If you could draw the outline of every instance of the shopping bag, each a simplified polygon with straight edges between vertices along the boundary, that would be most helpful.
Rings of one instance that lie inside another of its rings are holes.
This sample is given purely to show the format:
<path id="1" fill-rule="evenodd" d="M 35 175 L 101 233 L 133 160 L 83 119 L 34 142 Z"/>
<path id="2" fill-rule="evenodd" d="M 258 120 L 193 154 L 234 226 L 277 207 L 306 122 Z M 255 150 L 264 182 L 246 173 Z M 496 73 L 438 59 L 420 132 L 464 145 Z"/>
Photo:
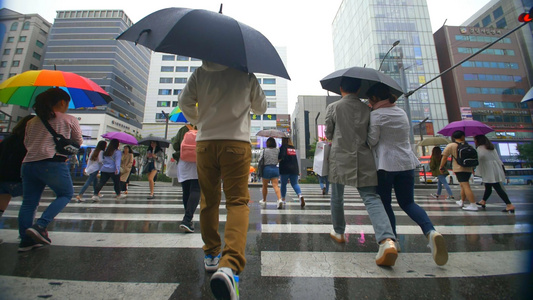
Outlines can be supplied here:
<path id="1" fill-rule="evenodd" d="M 258 177 L 262 178 L 263 177 L 264 161 L 264 149 L 260 157 L 258 164 L 257 171 Z"/>
<path id="2" fill-rule="evenodd" d="M 170 177 L 171 178 L 177 178 L 177 163 L 175 159 L 173 158 L 171 158 L 171 159 L 167 165 L 166 170 L 166 176 Z"/>
<path id="3" fill-rule="evenodd" d="M 313 171 L 318 175 L 322 176 L 326 176 L 328 175 L 329 163 L 329 154 L 331 146 L 332 145 L 328 142 L 323 142 L 323 141 L 317 143 L 315 153 L 313 164 Z"/>

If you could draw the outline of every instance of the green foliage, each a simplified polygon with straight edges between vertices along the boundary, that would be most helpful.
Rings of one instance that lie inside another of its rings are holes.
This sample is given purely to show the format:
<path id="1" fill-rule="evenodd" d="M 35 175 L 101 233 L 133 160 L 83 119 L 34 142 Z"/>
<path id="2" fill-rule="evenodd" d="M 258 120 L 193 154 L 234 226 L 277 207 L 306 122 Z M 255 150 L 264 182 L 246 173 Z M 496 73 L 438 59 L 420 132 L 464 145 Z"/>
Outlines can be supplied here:
<path id="1" fill-rule="evenodd" d="M 313 175 L 310 175 L 306 177 L 301 179 L 300 182 L 300 183 L 305 184 L 318 184 L 318 179 L 317 177 Z"/>
<path id="2" fill-rule="evenodd" d="M 518 158 L 524 161 L 525 161 L 526 168 L 527 167 L 532 167 L 533 165 L 533 142 L 530 142 L 526 144 L 518 144 L 517 148 L 519 152 Z"/>
<path id="3" fill-rule="evenodd" d="M 315 154 L 317 142 L 319 141 L 315 140 L 312 144 L 309 145 L 309 149 L 308 149 L 306 158 L 309 159 L 313 159 Z"/>

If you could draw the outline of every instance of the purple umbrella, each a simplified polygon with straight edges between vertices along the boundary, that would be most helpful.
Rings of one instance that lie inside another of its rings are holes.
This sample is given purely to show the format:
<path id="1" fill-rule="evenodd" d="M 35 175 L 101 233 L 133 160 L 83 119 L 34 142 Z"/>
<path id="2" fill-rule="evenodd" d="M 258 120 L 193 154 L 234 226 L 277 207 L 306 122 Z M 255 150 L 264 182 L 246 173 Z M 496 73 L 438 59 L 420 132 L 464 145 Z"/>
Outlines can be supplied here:
<path id="1" fill-rule="evenodd" d="M 495 130 L 481 122 L 473 120 L 460 120 L 462 121 L 457 121 L 450 123 L 443 128 L 437 133 L 447 136 L 451 136 L 455 131 L 460 130 L 464 132 L 465 136 L 469 136 L 484 135 Z"/>
<path id="2" fill-rule="evenodd" d="M 129 134 L 122 132 L 109 132 L 104 134 L 103 133 L 102 137 L 108 139 L 117 139 L 121 143 L 127 144 L 136 145 L 138 144 L 137 139 L 133 136 Z"/>

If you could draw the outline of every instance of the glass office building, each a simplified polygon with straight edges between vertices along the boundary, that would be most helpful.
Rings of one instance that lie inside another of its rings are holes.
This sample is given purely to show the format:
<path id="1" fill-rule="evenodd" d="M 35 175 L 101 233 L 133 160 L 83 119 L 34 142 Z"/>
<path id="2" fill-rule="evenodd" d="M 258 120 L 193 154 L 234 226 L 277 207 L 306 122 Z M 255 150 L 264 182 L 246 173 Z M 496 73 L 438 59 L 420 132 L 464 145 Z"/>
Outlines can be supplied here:
<path id="1" fill-rule="evenodd" d="M 440 73 L 435 48 L 426 0 L 343 0 L 333 22 L 333 45 L 335 65 L 336 70 L 355 66 L 379 69 L 381 64 L 381 70 L 392 77 L 408 91 L 412 91 L 433 78 Z M 448 123 L 442 84 L 439 78 L 409 97 L 410 112 L 415 138 L 420 135 L 420 129 L 423 135 L 433 135 Z M 397 101 L 401 107 L 406 108 L 406 100 L 402 97 Z M 416 126 L 426 118 L 429 118 L 422 126 Z M 386 55 L 396 41 L 400 42 Z"/>

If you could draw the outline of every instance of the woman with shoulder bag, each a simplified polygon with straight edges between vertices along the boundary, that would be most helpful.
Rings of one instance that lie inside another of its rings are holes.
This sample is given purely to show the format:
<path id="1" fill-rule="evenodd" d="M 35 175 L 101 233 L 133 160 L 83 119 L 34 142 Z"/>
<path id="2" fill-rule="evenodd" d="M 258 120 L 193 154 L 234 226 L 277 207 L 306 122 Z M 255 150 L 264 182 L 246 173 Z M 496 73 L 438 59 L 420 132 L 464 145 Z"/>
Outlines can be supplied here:
<path id="1" fill-rule="evenodd" d="M 119 149 L 119 141 L 116 139 L 112 139 L 109 143 L 104 153 L 103 158 L 103 165 L 100 171 L 101 173 L 100 181 L 98 185 L 92 198 L 93 202 L 100 202 L 100 198 L 98 194 L 109 179 L 110 177 L 113 181 L 114 185 L 114 190 L 116 194 L 116 199 L 123 198 L 126 196 L 120 194 L 120 176 L 121 152 Z"/>
<path id="2" fill-rule="evenodd" d="M 280 189 L 278 185 L 279 169 L 277 165 L 279 162 L 279 149 L 274 138 L 271 137 L 267 139 L 266 144 L 267 148 L 263 152 L 264 165 L 262 177 L 262 192 L 263 200 L 260 201 L 260 204 L 266 204 L 266 200 L 268 192 L 268 183 L 271 182 L 276 195 L 278 199 L 277 204 L 277 208 L 281 210 L 283 203 L 281 196 Z"/>
<path id="3" fill-rule="evenodd" d="M 151 141 L 150 145 L 147 151 L 143 161 L 143 173 L 146 173 L 149 181 L 150 194 L 146 199 L 155 199 L 154 192 L 154 178 L 161 169 L 162 168 L 162 164 L 164 160 L 164 154 L 157 141 Z"/>
<path id="4" fill-rule="evenodd" d="M 282 138 L 282 145 L 279 152 L 279 171 L 281 179 L 281 193 L 282 201 L 285 202 L 285 198 L 287 191 L 287 184 L 289 180 L 292 187 L 297 195 L 299 199 L 301 208 L 305 208 L 305 202 L 301 192 L 301 189 L 298 183 L 298 177 L 300 173 L 299 169 L 298 160 L 296 154 L 296 150 L 293 144 L 291 139 L 287 137 L 288 138 Z"/>
<path id="5" fill-rule="evenodd" d="M 24 142 L 27 152 L 22 165 L 21 172 L 23 184 L 23 200 L 19 213 L 19 232 L 21 240 L 18 251 L 27 251 L 45 244 L 51 244 L 47 229 L 48 224 L 59 214 L 70 201 L 74 193 L 73 185 L 67 162 L 68 156 L 57 153 L 56 144 L 52 135 L 45 126 L 44 122 L 48 123 L 55 132 L 79 144 L 83 142 L 81 130 L 78 119 L 73 116 L 66 114 L 69 106 L 70 97 L 68 93 L 59 88 L 51 88 L 37 96 L 33 108 L 37 116 L 27 123 Z M 56 197 L 33 225 L 34 217 L 43 192 L 46 185 L 55 193 Z"/>
<path id="6" fill-rule="evenodd" d="M 126 195 L 127 193 L 127 184 L 129 183 L 129 179 L 131 174 L 131 170 L 133 166 L 133 152 L 130 146 L 129 145 L 125 145 L 123 149 L 122 158 L 121 156 L 120 174 L 120 178 L 121 190 L 122 194 Z"/>
<path id="7" fill-rule="evenodd" d="M 84 202 L 83 197 L 84 193 L 91 183 L 93 184 L 93 188 L 95 193 L 98 184 L 98 180 L 97 176 L 103 164 L 103 153 L 107 145 L 107 141 L 99 141 L 95 149 L 93 149 L 88 157 L 87 167 L 85 169 L 85 173 L 89 176 L 76 198 L 78 202 Z"/>
<path id="8" fill-rule="evenodd" d="M 429 162 L 430 169 L 432 173 L 432 176 L 437 177 L 438 182 L 437 191 L 435 194 L 430 195 L 435 198 L 439 198 L 441 194 L 442 190 L 442 186 L 444 186 L 446 190 L 448 195 L 447 200 L 453 200 L 454 198 L 453 193 L 446 179 L 449 173 L 446 169 L 441 172 L 440 167 L 442 156 L 442 151 L 439 146 L 432 149 L 432 154 L 430 158 L 430 164 Z"/>

